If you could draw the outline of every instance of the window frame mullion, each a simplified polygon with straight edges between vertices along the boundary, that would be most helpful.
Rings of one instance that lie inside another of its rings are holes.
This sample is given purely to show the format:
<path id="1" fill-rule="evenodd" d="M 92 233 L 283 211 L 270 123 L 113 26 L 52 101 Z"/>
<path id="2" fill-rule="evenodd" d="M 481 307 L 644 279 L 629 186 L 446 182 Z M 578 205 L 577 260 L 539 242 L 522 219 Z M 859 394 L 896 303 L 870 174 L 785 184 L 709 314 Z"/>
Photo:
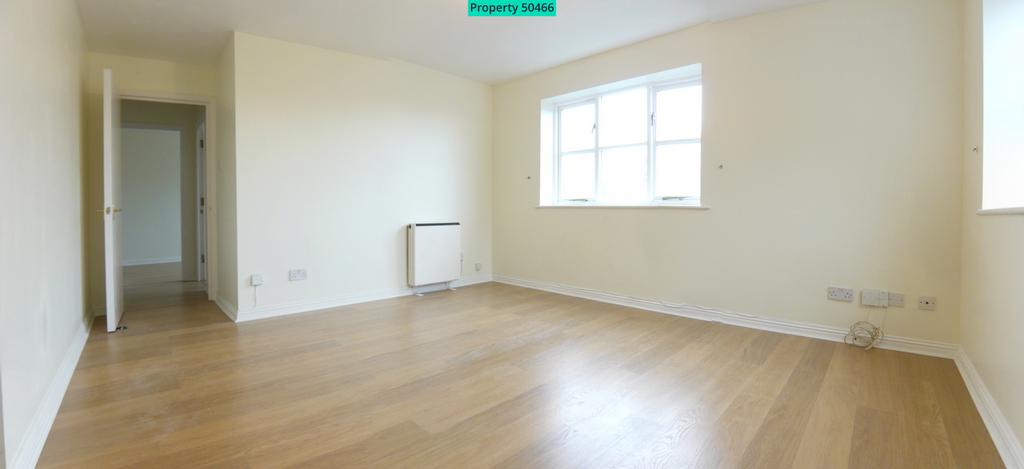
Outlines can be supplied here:
<path id="1" fill-rule="evenodd" d="M 554 132 L 554 138 L 555 144 L 553 155 L 553 166 L 552 170 L 553 174 L 554 192 L 553 197 L 555 201 L 560 203 L 563 200 L 561 194 L 561 162 L 562 156 L 561 127 L 562 111 L 565 106 L 561 105 L 555 107 Z"/>
<path id="2" fill-rule="evenodd" d="M 655 96 L 655 87 L 648 84 L 647 89 L 648 99 L 647 114 L 645 117 L 648 127 L 648 135 L 647 148 L 648 152 L 647 165 L 647 185 L 648 199 L 649 203 L 655 202 L 655 191 L 656 168 L 655 153 L 656 145 L 655 122 L 657 114 Z"/>
<path id="3" fill-rule="evenodd" d="M 601 151 L 599 135 L 600 129 L 600 95 L 593 98 L 595 108 L 594 119 L 594 123 L 592 128 L 594 143 L 594 163 L 595 167 L 594 176 L 594 189 L 593 202 L 599 203 L 601 194 L 600 182 L 601 178 Z"/>

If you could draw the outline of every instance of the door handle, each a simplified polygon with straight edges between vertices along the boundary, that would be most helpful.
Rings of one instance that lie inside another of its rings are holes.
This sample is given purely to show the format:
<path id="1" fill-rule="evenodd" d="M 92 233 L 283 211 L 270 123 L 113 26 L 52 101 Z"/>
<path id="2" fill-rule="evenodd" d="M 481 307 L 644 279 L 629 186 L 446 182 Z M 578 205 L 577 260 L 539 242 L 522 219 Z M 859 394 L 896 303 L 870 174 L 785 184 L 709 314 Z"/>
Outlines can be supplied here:
<path id="1" fill-rule="evenodd" d="M 113 208 L 108 206 L 104 209 L 100 210 L 101 209 L 97 209 L 96 212 L 104 213 L 105 214 L 118 213 L 124 211 L 120 208 Z"/>

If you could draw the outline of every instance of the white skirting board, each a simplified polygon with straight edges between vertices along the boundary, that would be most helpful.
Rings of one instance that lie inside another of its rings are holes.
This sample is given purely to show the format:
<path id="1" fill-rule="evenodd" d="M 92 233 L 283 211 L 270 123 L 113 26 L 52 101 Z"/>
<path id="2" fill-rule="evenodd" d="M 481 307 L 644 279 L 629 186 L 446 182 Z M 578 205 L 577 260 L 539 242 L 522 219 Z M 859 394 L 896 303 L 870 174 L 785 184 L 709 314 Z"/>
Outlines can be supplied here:
<path id="1" fill-rule="evenodd" d="M 497 275 L 493 275 L 496 282 L 656 312 L 702 320 L 712 321 L 750 328 L 839 342 L 843 342 L 847 331 L 839 328 L 730 312 L 692 305 L 672 304 L 656 300 L 637 298 L 585 288 Z M 1008 469 L 1024 469 L 1024 450 L 1019 440 L 962 348 L 956 344 L 902 337 L 886 336 L 879 348 L 931 356 L 954 359 L 969 392 L 1004 462 Z"/>
<path id="2" fill-rule="evenodd" d="M 1024 469 L 1024 447 L 1002 412 L 979 374 L 963 348 L 958 346 L 958 352 L 955 358 L 956 364 L 971 396 L 1005 464 L 1008 469 Z"/>
<path id="3" fill-rule="evenodd" d="M 580 287 L 495 275 L 493 279 L 497 282 L 556 293 L 666 314 L 728 324 L 755 329 L 839 342 L 843 342 L 848 330 L 841 328 L 733 312 L 686 304 L 674 304 L 658 300 L 638 298 Z M 878 347 L 886 349 L 945 358 L 954 358 L 958 347 L 954 344 L 928 340 L 894 336 L 887 336 Z"/>
<path id="4" fill-rule="evenodd" d="M 261 306 L 247 310 L 241 310 L 229 309 L 229 305 L 218 303 L 221 309 L 237 323 L 315 311 L 392 298 L 411 295 L 417 292 L 411 288 L 395 288 L 360 294 L 343 296 L 335 298 Z M 493 281 L 490 275 L 476 275 L 451 282 L 451 286 L 454 288 Z"/>
<path id="5" fill-rule="evenodd" d="M 218 307 L 227 317 L 233 321 L 237 322 L 238 313 L 237 306 L 229 301 L 218 296 L 215 300 L 215 303 Z"/>
<path id="6" fill-rule="evenodd" d="M 85 326 L 78 331 L 67 349 L 59 367 L 40 403 L 21 441 L 11 459 L 11 469 L 30 469 L 36 466 L 44 446 L 87 340 L 92 326 L 93 319 L 91 316 Z"/>

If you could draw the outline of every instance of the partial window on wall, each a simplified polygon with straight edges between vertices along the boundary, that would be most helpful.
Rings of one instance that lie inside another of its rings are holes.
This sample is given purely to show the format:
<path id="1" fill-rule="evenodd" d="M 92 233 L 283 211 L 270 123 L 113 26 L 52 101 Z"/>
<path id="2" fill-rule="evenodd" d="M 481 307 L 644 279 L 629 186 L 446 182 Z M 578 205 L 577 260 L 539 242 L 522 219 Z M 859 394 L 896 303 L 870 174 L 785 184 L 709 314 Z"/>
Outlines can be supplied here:
<path id="1" fill-rule="evenodd" d="M 1024 47 L 1024 2 L 1017 0 L 984 0 L 983 5 L 983 159 L 982 208 L 984 212 L 998 213 L 1003 212 L 1024 213 L 1024 60 L 1021 51 Z"/>
<path id="2" fill-rule="evenodd" d="M 701 206 L 701 167 L 702 95 L 701 68 L 698 64 L 579 91 L 543 100 L 541 112 L 541 206 Z"/>

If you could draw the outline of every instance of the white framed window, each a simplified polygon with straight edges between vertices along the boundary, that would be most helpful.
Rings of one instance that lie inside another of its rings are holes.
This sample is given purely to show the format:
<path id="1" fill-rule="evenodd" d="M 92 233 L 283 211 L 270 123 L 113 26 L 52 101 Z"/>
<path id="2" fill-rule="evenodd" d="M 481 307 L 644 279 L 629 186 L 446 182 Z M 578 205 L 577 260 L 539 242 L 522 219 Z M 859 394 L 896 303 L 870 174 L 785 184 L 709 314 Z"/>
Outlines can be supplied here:
<path id="1" fill-rule="evenodd" d="M 1024 132 L 1024 64 L 1021 60 L 1020 48 L 1024 43 L 1024 4 L 1018 0 L 985 0 L 983 4 L 982 73 L 983 104 L 982 185 L 982 199 L 981 214 L 1024 214 Z"/>
<path id="2" fill-rule="evenodd" d="M 551 147 L 548 158 L 542 148 L 541 206 L 701 206 L 701 188 L 702 82 L 697 65 L 590 89 L 547 100 L 542 105 L 542 145 Z"/>

